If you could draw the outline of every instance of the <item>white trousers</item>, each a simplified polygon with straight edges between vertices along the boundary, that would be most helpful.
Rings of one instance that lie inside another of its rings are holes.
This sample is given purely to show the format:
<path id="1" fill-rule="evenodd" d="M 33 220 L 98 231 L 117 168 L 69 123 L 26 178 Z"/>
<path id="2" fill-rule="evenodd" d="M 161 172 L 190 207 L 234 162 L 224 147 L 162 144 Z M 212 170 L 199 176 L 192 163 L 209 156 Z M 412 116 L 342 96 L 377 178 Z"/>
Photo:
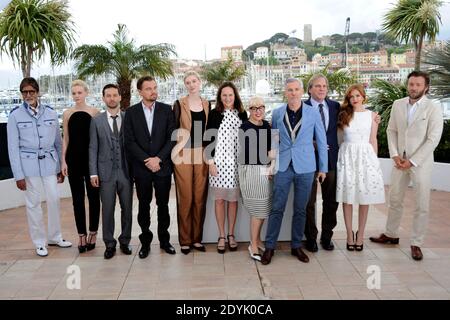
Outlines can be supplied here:
<path id="1" fill-rule="evenodd" d="M 411 245 L 420 247 L 423 243 L 428 223 L 431 180 L 431 168 L 413 167 L 408 170 L 404 171 L 393 168 L 391 180 L 391 184 L 389 193 L 388 216 L 385 234 L 390 237 L 398 238 L 398 232 L 403 212 L 403 203 L 405 192 L 412 180 L 415 193 L 415 208 L 413 214 L 413 224 L 411 238 Z"/>
<path id="2" fill-rule="evenodd" d="M 36 247 L 45 247 L 48 240 L 57 242 L 62 240 L 60 221 L 60 202 L 57 184 L 57 178 L 56 174 L 51 176 L 41 177 L 25 177 L 26 185 L 25 198 L 30 237 Z M 41 204 L 41 189 L 45 190 L 48 215 L 48 238 L 47 238 L 45 226 L 43 220 L 43 214 Z"/>

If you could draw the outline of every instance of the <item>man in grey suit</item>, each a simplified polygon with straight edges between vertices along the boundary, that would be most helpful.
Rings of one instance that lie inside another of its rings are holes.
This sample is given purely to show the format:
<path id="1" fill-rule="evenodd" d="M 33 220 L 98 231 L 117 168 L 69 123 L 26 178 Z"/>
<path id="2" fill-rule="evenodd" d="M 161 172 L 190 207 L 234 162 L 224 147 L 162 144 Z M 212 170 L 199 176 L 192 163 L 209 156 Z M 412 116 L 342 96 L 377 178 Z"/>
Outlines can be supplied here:
<path id="1" fill-rule="evenodd" d="M 115 222 L 114 218 L 116 198 L 116 194 L 118 194 L 121 208 L 121 223 L 122 231 L 119 237 L 120 249 L 125 254 L 129 256 L 132 252 L 129 245 L 131 239 L 132 217 L 132 195 L 133 193 L 132 184 L 124 151 L 124 143 L 122 126 L 125 114 L 119 109 L 121 98 L 118 86 L 114 84 L 108 84 L 102 89 L 103 100 L 107 107 L 106 111 L 95 117 L 91 123 L 90 130 L 89 161 L 89 167 L 91 178 L 91 184 L 95 187 L 100 187 L 100 191 L 102 206 L 102 226 L 103 238 L 106 248 L 104 255 L 104 259 L 111 259 L 115 254 L 117 241 L 114 238 L 114 230 Z"/>

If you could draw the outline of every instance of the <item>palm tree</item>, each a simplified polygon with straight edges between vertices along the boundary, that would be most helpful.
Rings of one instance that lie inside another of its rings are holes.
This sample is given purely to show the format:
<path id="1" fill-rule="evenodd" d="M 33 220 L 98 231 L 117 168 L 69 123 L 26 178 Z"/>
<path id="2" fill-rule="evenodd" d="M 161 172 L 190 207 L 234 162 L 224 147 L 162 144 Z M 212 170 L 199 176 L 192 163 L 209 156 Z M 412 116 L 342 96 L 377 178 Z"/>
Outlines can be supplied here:
<path id="1" fill-rule="evenodd" d="M 203 66 L 201 74 L 207 82 L 211 85 L 218 87 L 224 82 L 229 81 L 237 81 L 242 78 L 246 74 L 244 65 L 239 65 L 235 64 L 230 54 L 226 61 L 218 62 L 208 65 Z"/>
<path id="2" fill-rule="evenodd" d="M 172 64 L 169 58 L 172 54 L 177 55 L 173 45 L 164 43 L 155 45 L 143 45 L 136 47 L 134 39 L 128 39 L 128 30 L 125 25 L 119 24 L 113 36 L 115 40 L 108 42 L 108 46 L 98 45 L 83 45 L 75 49 L 72 56 L 75 60 L 75 68 L 80 78 L 84 78 L 88 76 L 97 76 L 105 74 L 111 74 L 115 76 L 122 96 L 121 108 L 125 109 L 130 106 L 131 94 L 131 84 L 133 80 L 141 76 L 149 74 L 154 76 L 158 76 L 165 79 L 172 74 Z"/>
<path id="3" fill-rule="evenodd" d="M 312 76 L 319 74 L 323 75 L 327 78 L 328 82 L 328 88 L 329 92 L 335 92 L 341 97 L 343 96 L 347 88 L 352 84 L 357 83 L 357 78 L 354 73 L 347 69 L 341 69 L 334 72 L 330 72 L 329 68 L 330 62 L 324 68 L 316 72 L 310 73 L 305 74 L 299 77 L 303 83 L 303 87 L 307 90 L 308 83 Z"/>
<path id="4" fill-rule="evenodd" d="M 6 53 L 14 62 L 19 64 L 22 71 L 23 77 L 29 77 L 33 63 L 42 59 L 49 54 L 52 65 L 59 65 L 67 61 L 72 49 L 73 35 L 71 16 L 68 10 L 68 5 L 66 0 L 12 0 L 0 15 L 0 54 Z"/>
<path id="5" fill-rule="evenodd" d="M 433 94 L 439 97 L 445 98 L 450 96 L 450 42 L 447 42 L 443 49 L 433 49 L 425 53 L 424 62 L 427 66 L 432 78 L 432 83 L 431 90 Z"/>
<path id="6" fill-rule="evenodd" d="M 387 128 L 392 106 L 395 100 L 403 98 L 407 96 L 407 87 L 403 84 L 395 84 L 379 79 L 375 79 L 372 83 L 371 87 L 375 89 L 375 94 L 369 98 L 369 104 L 372 110 L 378 113 L 381 117 L 381 122 L 378 131 L 378 142 L 379 144 L 378 153 L 380 157 L 385 157 L 389 158 L 389 154 L 386 131 Z"/>
<path id="7" fill-rule="evenodd" d="M 407 43 L 413 42 L 416 50 L 415 65 L 415 70 L 420 70 L 421 56 L 423 42 L 426 36 L 432 42 L 434 41 L 439 32 L 439 24 L 441 24 L 441 16 L 439 10 L 443 3 L 441 0 L 399 0 L 396 6 L 384 15 L 383 28 L 388 34 L 402 42 L 403 41 Z"/>

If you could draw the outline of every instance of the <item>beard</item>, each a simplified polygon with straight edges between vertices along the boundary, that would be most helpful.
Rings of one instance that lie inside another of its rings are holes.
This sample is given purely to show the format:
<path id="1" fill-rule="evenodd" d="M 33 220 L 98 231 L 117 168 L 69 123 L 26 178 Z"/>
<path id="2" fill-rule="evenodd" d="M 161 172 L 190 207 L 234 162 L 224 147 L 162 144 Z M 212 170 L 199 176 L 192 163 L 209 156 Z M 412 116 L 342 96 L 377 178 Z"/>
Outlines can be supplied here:
<path id="1" fill-rule="evenodd" d="M 408 92 L 409 98 L 414 100 L 418 100 L 423 96 L 425 95 L 426 89 L 424 89 L 424 90 L 416 92 Z"/>
<path id="2" fill-rule="evenodd" d="M 120 105 L 120 103 L 116 103 L 118 104 L 111 105 L 107 105 L 107 107 L 111 109 L 115 109 L 119 107 Z"/>

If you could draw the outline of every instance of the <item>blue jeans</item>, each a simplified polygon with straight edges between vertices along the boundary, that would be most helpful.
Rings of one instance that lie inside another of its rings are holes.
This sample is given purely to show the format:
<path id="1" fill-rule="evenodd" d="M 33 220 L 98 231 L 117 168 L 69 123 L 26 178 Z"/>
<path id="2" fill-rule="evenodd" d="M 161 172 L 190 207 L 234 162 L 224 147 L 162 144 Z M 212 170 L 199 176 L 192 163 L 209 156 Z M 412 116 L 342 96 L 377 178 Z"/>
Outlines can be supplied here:
<path id="1" fill-rule="evenodd" d="M 284 213 L 292 181 L 294 184 L 294 208 L 292 221 L 291 248 L 296 249 L 302 246 L 301 242 L 303 238 L 306 219 L 306 208 L 311 191 L 314 176 L 314 172 L 302 174 L 296 174 L 291 164 L 286 171 L 277 173 L 274 179 L 274 183 L 272 209 L 269 216 L 265 242 L 265 247 L 269 249 L 275 249 L 282 223 Z"/>

